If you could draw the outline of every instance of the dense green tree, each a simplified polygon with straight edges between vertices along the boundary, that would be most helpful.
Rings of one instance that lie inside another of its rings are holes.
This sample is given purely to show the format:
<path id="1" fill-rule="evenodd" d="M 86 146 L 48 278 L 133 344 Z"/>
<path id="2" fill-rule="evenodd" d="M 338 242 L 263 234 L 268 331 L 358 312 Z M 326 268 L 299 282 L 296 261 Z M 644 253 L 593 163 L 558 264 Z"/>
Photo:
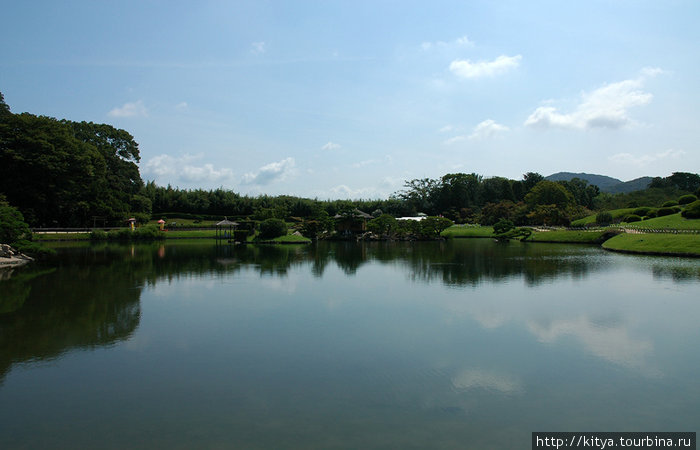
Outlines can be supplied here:
<path id="1" fill-rule="evenodd" d="M 593 201 L 600 193 L 600 189 L 594 185 L 589 185 L 587 181 L 578 178 L 574 178 L 568 181 L 558 181 L 558 183 L 564 186 L 573 196 L 575 203 L 590 209 L 593 208 Z"/>
<path id="2" fill-rule="evenodd" d="M 559 208 L 566 208 L 574 204 L 574 199 L 572 194 L 563 186 L 556 182 L 546 180 L 542 180 L 533 187 L 526 196 L 525 199 L 528 204 L 532 206 L 539 205 L 555 205 Z"/>
<path id="3" fill-rule="evenodd" d="M 453 222 L 447 218 L 435 216 L 426 217 L 419 222 L 420 228 L 420 233 L 423 237 L 430 238 L 434 238 L 439 237 L 441 232 L 453 225 Z"/>
<path id="4" fill-rule="evenodd" d="M 484 203 L 496 203 L 503 200 L 514 201 L 515 199 L 512 189 L 510 180 L 502 177 L 491 177 L 483 180 L 481 187 L 481 198 Z"/>
<path id="5" fill-rule="evenodd" d="M 437 180 L 426 178 L 421 179 L 415 179 L 405 182 L 404 187 L 405 189 L 397 194 L 399 198 L 408 203 L 415 212 L 422 212 L 429 213 L 435 211 L 435 197 L 441 182 Z"/>
<path id="6" fill-rule="evenodd" d="M 438 182 L 433 184 L 433 192 L 429 196 L 439 212 L 446 212 L 451 209 L 458 211 L 462 208 L 473 208 L 479 206 L 480 202 L 480 185 L 482 182 L 482 177 L 474 173 L 469 174 L 461 173 L 445 174 Z"/>
<path id="7" fill-rule="evenodd" d="M 607 211 L 599 212 L 596 216 L 596 224 L 601 226 L 605 226 L 610 224 L 613 220 L 613 217 L 611 213 Z"/>
<path id="8" fill-rule="evenodd" d="M 106 175 L 106 164 L 95 148 L 75 138 L 71 128 L 54 119 L 25 113 L 5 116 L 0 120 L 0 190 L 6 194 L 9 201 L 22 211 L 27 221 L 34 226 L 78 225 L 87 221 L 90 215 L 110 207 L 103 204 L 104 188 L 101 184 Z"/>
<path id="9" fill-rule="evenodd" d="M 21 212 L 7 203 L 4 196 L 0 193 L 0 243 L 11 244 L 30 235 L 30 230 L 28 226 L 25 222 Z"/>
<path id="10" fill-rule="evenodd" d="M 121 222 L 132 210 L 132 200 L 141 201 L 136 195 L 144 188 L 136 164 L 139 160 L 138 146 L 128 132 L 110 126 L 83 122 L 78 123 L 25 113 L 12 114 L 2 100 L 0 107 L 0 172 L 0 190 L 6 194 L 9 201 L 21 211 L 28 222 L 34 226 L 83 226 L 92 223 L 92 216 L 101 216 L 114 223 Z"/>
<path id="11" fill-rule="evenodd" d="M 11 113 L 9 106 L 7 104 L 4 99 L 2 92 L 0 92 L 0 117 L 10 115 Z"/>
<path id="12" fill-rule="evenodd" d="M 394 217 L 388 214 L 381 214 L 380 216 L 371 220 L 367 224 L 367 229 L 373 233 L 380 235 L 388 235 L 392 234 L 396 232 L 398 226 L 397 221 Z"/>
<path id="13" fill-rule="evenodd" d="M 536 172 L 528 172 L 523 175 L 523 182 L 525 194 L 526 194 L 537 184 L 541 181 L 544 180 L 544 176 Z"/>
<path id="14" fill-rule="evenodd" d="M 275 218 L 269 218 L 260 223 L 260 232 L 259 236 L 264 239 L 270 239 L 285 235 L 286 235 L 288 230 L 286 224 L 283 220 Z"/>

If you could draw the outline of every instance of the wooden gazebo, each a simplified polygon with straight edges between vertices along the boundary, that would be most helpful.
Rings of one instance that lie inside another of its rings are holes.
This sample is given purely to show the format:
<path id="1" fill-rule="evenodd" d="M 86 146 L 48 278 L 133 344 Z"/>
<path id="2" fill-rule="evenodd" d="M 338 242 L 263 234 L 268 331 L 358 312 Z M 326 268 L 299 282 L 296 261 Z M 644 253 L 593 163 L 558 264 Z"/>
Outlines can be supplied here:
<path id="1" fill-rule="evenodd" d="M 239 224 L 236 222 L 230 221 L 226 218 L 216 224 L 216 240 L 222 240 L 226 239 L 230 240 L 234 238 L 234 234 L 233 233 L 235 229 Z"/>

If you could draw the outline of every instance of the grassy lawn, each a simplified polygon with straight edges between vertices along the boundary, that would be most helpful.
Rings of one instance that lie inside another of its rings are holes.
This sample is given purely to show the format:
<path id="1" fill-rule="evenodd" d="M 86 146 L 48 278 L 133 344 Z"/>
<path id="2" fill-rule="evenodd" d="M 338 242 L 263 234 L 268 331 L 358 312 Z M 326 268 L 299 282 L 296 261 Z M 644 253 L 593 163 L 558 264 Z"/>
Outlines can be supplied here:
<path id="1" fill-rule="evenodd" d="M 476 226 L 454 225 L 441 232 L 441 236 L 448 238 L 484 238 L 493 237 L 493 227 L 489 226 Z"/>
<path id="2" fill-rule="evenodd" d="M 58 241 L 83 240 L 90 240 L 90 233 L 33 233 L 33 241 L 41 242 Z"/>
<path id="3" fill-rule="evenodd" d="M 307 243 L 311 243 L 311 240 L 305 237 L 291 234 L 275 238 L 271 241 L 278 243 L 300 243 L 298 244 Z"/>
<path id="4" fill-rule="evenodd" d="M 183 238 L 209 238 L 214 239 L 216 234 L 216 230 L 203 230 L 183 231 L 172 230 L 164 232 L 164 234 L 166 239 Z"/>
<path id="5" fill-rule="evenodd" d="M 588 231 L 566 230 L 556 230 L 552 231 L 536 231 L 525 241 L 534 242 L 570 243 L 582 243 L 599 244 L 606 239 L 609 232 L 603 231 Z"/>
<path id="6" fill-rule="evenodd" d="M 681 213 L 677 213 L 666 216 L 649 219 L 637 222 L 633 222 L 628 224 L 623 224 L 624 226 L 645 229 L 643 228 L 652 229 L 664 229 L 668 228 L 673 229 L 685 229 L 700 230 L 700 219 L 687 219 L 681 216 Z"/>
<path id="7" fill-rule="evenodd" d="M 631 234 L 627 233 L 618 235 L 610 239 L 603 243 L 603 248 L 610 250 L 638 253 L 655 254 L 668 254 L 677 255 L 700 256 L 700 236 L 695 234 Z"/>
<path id="8" fill-rule="evenodd" d="M 570 223 L 572 227 L 577 227 L 595 223 L 596 221 L 596 214 L 594 214 L 574 221 Z M 612 214 L 613 220 L 615 220 L 630 214 L 638 208 L 625 208 L 623 209 L 611 210 L 607 211 Z"/>

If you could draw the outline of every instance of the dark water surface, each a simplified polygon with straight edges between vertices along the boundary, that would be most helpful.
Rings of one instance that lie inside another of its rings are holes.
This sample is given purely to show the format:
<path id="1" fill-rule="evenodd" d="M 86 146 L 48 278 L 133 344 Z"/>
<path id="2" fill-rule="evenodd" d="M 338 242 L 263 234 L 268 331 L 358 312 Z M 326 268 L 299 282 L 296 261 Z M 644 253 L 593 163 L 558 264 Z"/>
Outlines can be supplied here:
<path id="1" fill-rule="evenodd" d="M 0 283 L 0 448 L 450 448 L 529 449 L 531 431 L 696 431 L 700 420 L 700 261 L 688 259 L 643 257 L 607 253 L 595 247 L 540 244 L 502 244 L 476 239 L 436 243 L 320 244 L 313 246 L 233 247 L 181 242 L 130 246 L 76 246 L 60 249 L 58 268 L 22 268 Z"/>

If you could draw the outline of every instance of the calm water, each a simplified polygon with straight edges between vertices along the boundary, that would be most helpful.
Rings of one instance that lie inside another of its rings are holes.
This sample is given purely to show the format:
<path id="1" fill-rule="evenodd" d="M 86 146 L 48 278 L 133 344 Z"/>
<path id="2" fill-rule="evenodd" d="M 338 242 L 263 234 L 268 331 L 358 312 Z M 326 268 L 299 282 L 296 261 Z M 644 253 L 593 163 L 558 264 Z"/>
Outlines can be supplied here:
<path id="1" fill-rule="evenodd" d="M 700 260 L 613 255 L 594 247 L 518 243 L 502 244 L 477 239 L 441 243 L 244 247 L 222 247 L 197 243 L 62 248 L 59 267 L 21 269 L 0 283 L 0 448 L 450 448 L 509 449 L 530 448 L 531 431 L 696 431 L 700 420 Z"/>

